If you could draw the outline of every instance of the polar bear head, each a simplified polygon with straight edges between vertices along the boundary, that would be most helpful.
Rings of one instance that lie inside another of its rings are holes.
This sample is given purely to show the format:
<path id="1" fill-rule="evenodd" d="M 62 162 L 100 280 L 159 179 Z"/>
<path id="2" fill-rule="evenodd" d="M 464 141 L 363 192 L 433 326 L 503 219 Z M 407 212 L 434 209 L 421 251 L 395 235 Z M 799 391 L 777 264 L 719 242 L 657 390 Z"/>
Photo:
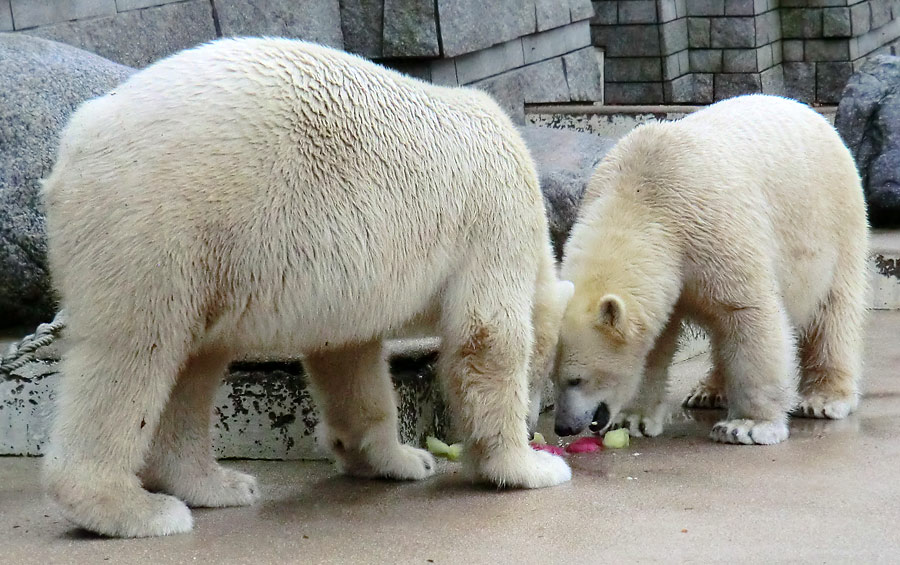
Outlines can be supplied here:
<path id="1" fill-rule="evenodd" d="M 598 300 L 594 292 L 580 292 L 576 284 L 576 291 L 565 312 L 559 337 L 557 369 L 554 374 L 554 383 L 557 393 L 555 412 L 555 430 L 561 436 L 576 435 L 589 426 L 594 433 L 604 431 L 623 407 L 635 396 L 642 379 L 644 363 L 652 344 L 644 325 L 629 304 L 631 297 L 617 294 L 603 294 Z"/>

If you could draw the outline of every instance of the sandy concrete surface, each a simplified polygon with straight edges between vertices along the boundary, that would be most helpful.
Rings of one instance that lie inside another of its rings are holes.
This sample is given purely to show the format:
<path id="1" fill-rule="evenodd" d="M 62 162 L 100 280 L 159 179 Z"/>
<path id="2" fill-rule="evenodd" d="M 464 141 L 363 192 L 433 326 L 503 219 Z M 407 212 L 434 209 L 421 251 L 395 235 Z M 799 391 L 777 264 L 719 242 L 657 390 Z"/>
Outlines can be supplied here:
<path id="1" fill-rule="evenodd" d="M 40 493 L 37 459 L 0 458 L 0 563 L 573 563 L 849 563 L 900 562 L 900 311 L 873 313 L 869 331 L 865 394 L 859 412 L 844 421 L 793 420 L 790 440 L 774 447 L 718 446 L 705 438 L 718 412 L 676 410 L 674 421 L 659 439 L 636 439 L 628 449 L 569 457 L 575 473 L 572 483 L 538 491 L 502 491 L 465 482 L 458 464 L 443 464 L 439 476 L 417 484 L 354 480 L 338 477 L 328 463 L 231 461 L 226 464 L 258 475 L 264 499 L 254 507 L 195 511 L 195 532 L 167 538 L 132 540 L 106 540 L 73 528 Z M 675 402 L 705 370 L 707 360 L 702 357 L 678 365 L 672 394 Z"/>

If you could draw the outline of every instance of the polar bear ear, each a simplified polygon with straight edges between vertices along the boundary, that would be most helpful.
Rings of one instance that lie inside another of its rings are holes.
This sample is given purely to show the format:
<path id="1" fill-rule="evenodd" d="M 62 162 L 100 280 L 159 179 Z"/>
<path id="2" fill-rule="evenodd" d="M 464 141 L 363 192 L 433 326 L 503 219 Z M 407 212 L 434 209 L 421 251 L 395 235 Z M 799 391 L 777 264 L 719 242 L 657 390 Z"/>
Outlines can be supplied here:
<path id="1" fill-rule="evenodd" d="M 607 294 L 601 298 L 599 305 L 598 318 L 598 326 L 605 327 L 613 329 L 621 333 L 624 333 L 626 310 L 625 302 L 618 296 L 613 294 Z"/>
<path id="2" fill-rule="evenodd" d="M 561 280 L 557 282 L 557 297 L 562 307 L 565 308 L 573 296 L 575 291 L 575 287 L 573 282 L 566 280 Z"/>

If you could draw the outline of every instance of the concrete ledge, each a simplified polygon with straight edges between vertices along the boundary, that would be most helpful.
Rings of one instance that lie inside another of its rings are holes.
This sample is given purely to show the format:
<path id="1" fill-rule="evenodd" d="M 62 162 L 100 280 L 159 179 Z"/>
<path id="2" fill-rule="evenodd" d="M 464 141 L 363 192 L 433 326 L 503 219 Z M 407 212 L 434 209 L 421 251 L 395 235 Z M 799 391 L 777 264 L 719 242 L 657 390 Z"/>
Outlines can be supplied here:
<path id="1" fill-rule="evenodd" d="M 872 268 L 871 283 L 870 287 L 872 308 L 879 310 L 891 310 L 900 309 L 900 231 L 892 230 L 875 230 L 872 234 L 870 245 Z"/>
<path id="2" fill-rule="evenodd" d="M 217 458 L 286 459 L 321 459 L 326 456 L 316 446 L 315 433 L 318 416 L 306 383 L 306 376 L 300 361 L 245 361 L 232 364 L 229 373 L 217 392 L 214 403 L 212 428 L 213 448 Z M 50 345 L 38 361 L 30 363 L 8 375 L 0 375 L 0 455 L 41 455 L 46 447 L 56 387 L 59 379 L 57 355 Z M 400 437 L 403 442 L 421 445 L 427 435 L 450 438 L 451 428 L 441 389 L 435 376 L 438 340 L 431 338 L 420 340 L 398 340 L 388 344 L 390 365 L 398 400 Z M 689 327 L 676 360 L 684 360 L 702 353 L 707 347 L 701 333 Z M 552 403 L 552 386 L 545 391 L 545 407 Z"/>
<path id="3" fill-rule="evenodd" d="M 213 448 L 217 457 L 263 459 L 320 459 L 326 457 L 316 446 L 314 434 L 318 416 L 306 383 L 305 373 L 299 360 L 284 361 L 241 361 L 233 364 L 215 396 L 212 428 Z M 9 375 L 0 375 L 0 455 L 42 455 L 46 446 L 56 387 L 60 376 L 55 352 L 51 351 L 39 360 L 28 364 Z M 420 445 L 428 435 L 448 436 L 449 428 L 442 397 L 434 376 L 434 365 L 437 357 L 434 339 L 394 343 L 389 358 L 398 400 L 401 441 Z"/>

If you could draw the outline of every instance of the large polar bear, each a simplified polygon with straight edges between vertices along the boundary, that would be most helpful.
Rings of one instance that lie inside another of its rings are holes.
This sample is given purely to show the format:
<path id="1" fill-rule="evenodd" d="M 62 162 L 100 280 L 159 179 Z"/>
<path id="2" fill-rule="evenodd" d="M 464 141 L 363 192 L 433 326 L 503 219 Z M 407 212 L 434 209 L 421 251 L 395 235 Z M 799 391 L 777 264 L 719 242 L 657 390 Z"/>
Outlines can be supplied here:
<path id="1" fill-rule="evenodd" d="M 572 473 L 562 459 L 535 452 L 528 447 L 529 371 L 534 382 L 550 368 L 567 286 L 556 281 L 539 183 L 528 150 L 509 119 L 488 96 L 475 90 L 434 87 L 341 52 L 299 41 L 270 39 L 221 40 L 174 56 L 135 74 L 113 92 L 80 106 L 63 134 L 57 163 L 45 184 L 50 258 L 68 324 L 56 418 L 44 470 L 49 491 L 72 521 L 93 531 L 116 536 L 149 536 L 188 531 L 193 526 L 188 506 L 248 505 L 258 496 L 254 478 L 219 466 L 211 455 L 209 430 L 212 395 L 229 361 L 252 352 L 294 356 L 302 351 L 324 424 L 320 433 L 345 473 L 419 480 L 434 473 L 432 456 L 398 441 L 397 412 L 381 343 L 386 336 L 432 327 L 444 338 L 439 369 L 477 477 L 502 485 L 540 488 L 567 481 Z"/>
<path id="2" fill-rule="evenodd" d="M 832 127 L 814 111 L 798 103 L 777 97 L 754 95 L 725 100 L 676 122 L 640 126 L 620 141 L 595 171 L 565 254 L 561 276 L 575 283 L 575 293 L 566 310 L 561 328 L 555 428 L 562 435 L 575 434 L 592 422 L 595 432 L 614 424 L 626 427 L 635 435 L 659 435 L 664 423 L 667 373 L 683 320 L 694 320 L 709 331 L 714 369 L 690 398 L 689 406 L 727 397 L 728 417 L 714 426 L 711 437 L 720 443 L 773 444 L 788 438 L 787 416 L 799 399 L 798 415 L 841 419 L 857 407 L 866 288 L 867 222 L 862 190 L 852 157 Z"/>

